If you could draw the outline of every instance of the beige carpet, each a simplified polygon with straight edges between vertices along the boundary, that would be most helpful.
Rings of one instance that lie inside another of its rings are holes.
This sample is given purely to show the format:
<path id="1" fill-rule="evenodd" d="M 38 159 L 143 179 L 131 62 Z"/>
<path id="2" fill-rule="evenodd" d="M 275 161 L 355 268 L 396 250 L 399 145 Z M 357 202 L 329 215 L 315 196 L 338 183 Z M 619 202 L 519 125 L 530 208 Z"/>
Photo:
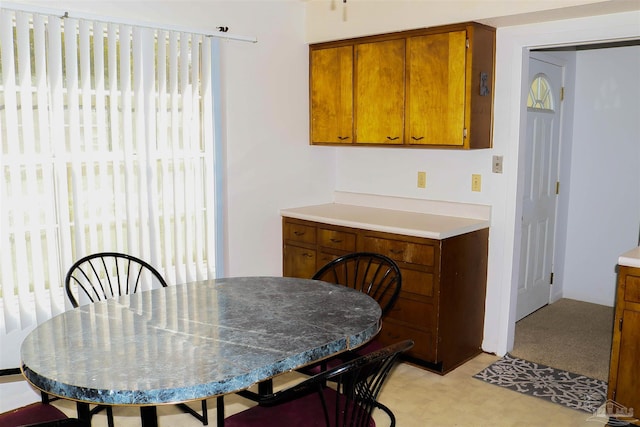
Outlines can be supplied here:
<path id="1" fill-rule="evenodd" d="M 608 376 L 614 311 L 613 307 L 566 299 L 561 299 L 556 302 L 546 306 L 524 318 L 516 323 L 514 348 L 511 354 L 516 357 L 597 379 L 608 381 Z"/>

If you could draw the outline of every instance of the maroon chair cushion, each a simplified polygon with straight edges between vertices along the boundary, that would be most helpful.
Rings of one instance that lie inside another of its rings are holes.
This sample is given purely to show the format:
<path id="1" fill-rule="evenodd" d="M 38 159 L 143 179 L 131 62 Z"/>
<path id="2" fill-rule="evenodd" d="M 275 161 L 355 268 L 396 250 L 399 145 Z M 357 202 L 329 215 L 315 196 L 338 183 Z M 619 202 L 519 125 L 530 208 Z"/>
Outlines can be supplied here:
<path id="1" fill-rule="evenodd" d="M 51 405 L 38 402 L 13 410 L 0 414 L 0 426 L 5 427 L 14 427 L 23 426 L 36 423 L 59 420 L 68 418 L 63 412 Z"/>
<path id="2" fill-rule="evenodd" d="M 274 406 L 267 407 L 255 406 L 225 419 L 224 427 L 326 427 L 325 417 L 320 397 L 316 392 L 300 398 Z M 344 395 L 340 395 L 328 387 L 324 393 L 327 404 L 331 427 L 335 427 L 336 407 L 336 397 L 340 396 L 341 404 L 344 408 Z M 369 415 L 367 427 L 375 427 L 375 421 Z"/>

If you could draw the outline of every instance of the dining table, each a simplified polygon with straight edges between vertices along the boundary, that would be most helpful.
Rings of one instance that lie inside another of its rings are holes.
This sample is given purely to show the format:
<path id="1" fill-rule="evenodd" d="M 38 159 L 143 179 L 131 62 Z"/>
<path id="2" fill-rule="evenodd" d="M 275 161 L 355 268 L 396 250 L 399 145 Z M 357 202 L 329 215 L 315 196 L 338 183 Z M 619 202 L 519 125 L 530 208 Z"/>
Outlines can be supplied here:
<path id="1" fill-rule="evenodd" d="M 90 421 L 89 405 L 139 406 L 143 427 L 158 426 L 157 406 L 192 402 L 218 397 L 218 424 L 223 424 L 224 416 L 219 404 L 224 395 L 244 390 L 256 384 L 265 384 L 276 376 L 358 347 L 370 341 L 381 329 L 381 311 L 377 302 L 366 294 L 346 287 L 316 280 L 284 277 L 232 277 L 199 281 L 129 294 L 71 309 L 40 324 L 26 337 L 21 347 L 21 369 L 24 376 L 34 387 L 51 395 L 77 402 L 78 418 Z"/>

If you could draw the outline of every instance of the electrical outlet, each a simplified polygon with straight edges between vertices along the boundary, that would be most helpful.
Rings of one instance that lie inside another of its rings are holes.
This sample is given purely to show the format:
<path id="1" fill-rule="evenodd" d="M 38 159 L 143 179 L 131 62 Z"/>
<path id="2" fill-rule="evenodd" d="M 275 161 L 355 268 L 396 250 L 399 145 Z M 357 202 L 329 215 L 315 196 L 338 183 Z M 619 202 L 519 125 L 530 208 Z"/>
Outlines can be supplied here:
<path id="1" fill-rule="evenodd" d="M 495 173 L 501 174 L 503 170 L 503 156 L 494 155 L 492 159 L 492 172 Z"/>
<path id="2" fill-rule="evenodd" d="M 417 187 L 420 188 L 426 188 L 426 172 L 422 171 L 420 171 L 418 172 L 417 181 Z"/>
<path id="3" fill-rule="evenodd" d="M 480 192 L 481 190 L 481 175 L 479 174 L 472 174 L 472 183 L 471 187 L 472 191 L 476 192 Z"/>

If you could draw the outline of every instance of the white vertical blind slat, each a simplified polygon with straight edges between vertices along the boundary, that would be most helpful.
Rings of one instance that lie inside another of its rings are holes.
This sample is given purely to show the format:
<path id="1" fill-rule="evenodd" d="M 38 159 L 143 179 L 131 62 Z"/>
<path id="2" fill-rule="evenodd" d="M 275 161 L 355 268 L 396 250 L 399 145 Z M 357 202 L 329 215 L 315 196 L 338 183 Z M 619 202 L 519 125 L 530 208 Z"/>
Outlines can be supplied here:
<path id="1" fill-rule="evenodd" d="M 17 258 L 20 254 L 17 247 L 20 243 L 19 240 L 16 244 L 16 251 L 0 257 L 2 264 L 2 269 L 4 308 L 4 331 L 9 332 L 19 329 L 21 325 L 18 296 L 16 290 L 16 272 L 19 267 Z M 5 125 L 7 140 L 18 141 L 18 129 L 15 74 L 11 72 L 2 72 L 2 82 L 4 91 Z M 14 14 L 0 9 L 1 13 L 0 37 L 3 69 L 15 70 L 13 23 Z M 3 174 L 8 173 L 10 182 L 4 182 L 2 195 L 4 200 L 15 193 L 17 189 L 14 181 L 19 172 L 17 162 L 12 162 L 6 157 L 15 156 L 18 147 L 10 143 L 7 150 L 0 152 L 2 156 L 2 164 Z M 11 247 L 11 230 L 9 226 L 10 204 L 2 208 L 2 247 Z M 14 224 L 14 236 L 18 229 L 18 224 Z"/>
<path id="2" fill-rule="evenodd" d="M 122 151 L 121 122 L 119 107 L 121 100 L 118 77 L 119 73 L 118 64 L 118 26 L 114 24 L 109 24 L 107 30 L 107 71 L 108 75 L 107 86 L 110 102 L 109 101 L 110 136 L 109 143 L 114 153 L 119 153 Z M 126 216 L 123 211 L 123 207 L 125 207 L 125 192 L 122 181 L 121 158 L 115 155 L 110 160 L 113 183 L 113 204 L 115 221 L 113 222 L 114 232 L 114 248 L 121 248 L 125 247 L 125 241 L 124 236 L 126 232 Z"/>
<path id="3" fill-rule="evenodd" d="M 133 128 L 136 143 L 135 156 L 137 161 L 136 170 L 137 171 L 136 180 L 132 182 L 137 199 L 136 218 L 140 225 L 137 229 L 138 231 L 137 235 L 131 237 L 134 241 L 134 245 L 130 250 L 130 252 L 142 258 L 148 257 L 146 250 L 148 245 L 141 245 L 148 240 L 146 217 L 145 212 L 147 208 L 145 197 L 140 197 L 139 193 L 141 189 L 146 188 L 146 168 L 147 170 L 145 141 L 144 108 L 143 77 L 143 61 L 142 57 L 143 47 L 143 42 L 142 38 L 144 31 L 138 28 L 132 28 L 132 40 L 131 47 L 133 68 L 132 79 L 132 94 L 133 102 L 131 114 Z"/>
<path id="4" fill-rule="evenodd" d="M 66 112 L 65 123 L 67 127 L 67 133 L 69 161 L 71 168 L 71 180 L 72 198 L 75 202 L 73 205 L 72 232 L 76 252 L 86 253 L 87 237 L 85 233 L 87 229 L 85 224 L 88 218 L 86 208 L 88 203 L 82 191 L 84 179 L 83 172 L 83 159 L 85 150 L 81 141 L 78 69 L 78 59 L 77 54 L 78 48 L 77 31 L 78 23 L 76 19 L 67 18 L 63 21 L 64 25 L 64 73 L 63 77 L 66 89 Z"/>
<path id="5" fill-rule="evenodd" d="M 169 124 L 169 117 L 167 113 L 168 105 L 167 66 L 167 55 L 166 42 L 168 39 L 168 35 L 166 31 L 159 31 L 158 34 L 157 78 L 158 98 L 157 140 L 159 152 L 159 156 L 163 159 L 162 164 L 161 182 L 160 189 L 162 195 L 160 209 L 162 221 L 161 243 L 163 259 L 163 270 L 167 280 L 171 283 L 175 283 L 175 271 L 173 264 L 171 252 L 172 244 L 171 221 L 170 222 L 173 198 L 172 191 L 172 180 L 166 180 L 170 175 L 171 166 L 170 162 L 171 154 L 168 148 L 169 145 L 167 136 L 170 129 Z"/>
<path id="6" fill-rule="evenodd" d="M 131 34 L 131 26 L 119 26 L 120 66 L 120 78 L 119 85 L 121 97 L 122 121 L 122 158 L 124 177 L 124 199 L 126 214 L 125 226 L 127 231 L 125 235 L 127 252 L 134 253 L 138 250 L 137 239 L 127 225 L 139 224 L 137 213 L 137 203 L 133 197 L 136 191 L 137 179 L 134 169 L 134 163 L 138 166 L 137 157 L 137 146 L 134 142 L 132 109 L 131 62 L 132 49 Z"/>
<path id="7" fill-rule="evenodd" d="M 93 135 L 92 93 L 91 82 L 92 78 L 91 61 L 91 23 L 82 19 L 78 24 L 78 76 L 79 98 L 81 102 L 79 116 L 81 120 L 79 128 L 79 142 L 84 150 L 83 162 L 82 185 L 77 191 L 83 195 L 85 204 L 83 218 L 87 219 L 85 223 L 86 249 L 98 246 L 101 242 L 99 226 L 100 207 L 105 197 L 98 189 L 96 185 L 95 164 L 97 158 Z"/>
<path id="8" fill-rule="evenodd" d="M 193 118 L 191 142 L 192 151 L 194 156 L 194 187 L 196 194 L 204 194 L 205 188 L 203 188 L 203 160 L 200 148 L 201 142 L 201 136 L 199 132 L 201 128 L 202 106 L 201 100 L 202 94 L 200 85 L 193 84 Z M 191 43 L 192 61 L 191 69 L 192 71 L 192 82 L 202 81 L 201 76 L 202 70 L 200 66 L 200 57 L 202 45 L 202 37 L 194 35 Z M 195 276 L 198 281 L 206 277 L 204 273 L 204 264 L 202 256 L 203 252 L 203 239 L 197 239 L 194 243 Z M 195 233 L 201 236 L 205 236 L 204 222 L 202 217 L 204 208 L 203 199 L 199 197 L 193 198 L 195 215 L 194 222 Z"/>
<path id="9" fill-rule="evenodd" d="M 54 183 L 54 166 L 51 160 L 53 151 L 51 144 L 49 109 L 49 102 L 47 83 L 46 32 L 47 20 L 45 16 L 37 15 L 33 17 L 34 37 L 34 55 L 37 114 L 37 123 L 38 134 L 37 139 L 39 146 L 38 154 L 42 159 L 41 163 L 42 173 L 39 179 L 43 187 L 41 196 L 47 203 L 40 203 L 43 207 L 43 223 L 44 229 L 41 236 L 44 243 L 44 252 L 42 256 L 42 262 L 45 269 L 46 282 L 48 286 L 49 305 L 39 312 L 38 323 L 48 318 L 53 314 L 58 314 L 64 310 L 64 300 L 62 296 L 62 283 L 59 279 L 60 275 L 59 266 L 57 261 L 58 245 L 55 209 L 55 197 L 56 191 Z"/>
<path id="10" fill-rule="evenodd" d="M 181 176 L 183 173 L 183 159 L 179 156 L 181 149 L 180 134 L 179 76 L 178 73 L 178 51 L 179 42 L 177 33 L 171 33 L 169 44 L 169 78 L 170 86 L 169 90 L 171 101 L 171 139 L 173 142 L 171 146 L 172 153 L 173 173 L 173 242 L 176 249 L 175 268 L 175 279 L 174 283 L 183 283 L 185 280 L 182 255 L 184 251 L 183 239 L 180 237 L 184 235 L 182 227 L 182 199 L 185 192 L 180 190 L 182 181 Z"/>
<path id="11" fill-rule="evenodd" d="M 9 154 L 15 157 L 11 163 L 10 171 L 11 189 L 14 196 L 21 199 L 22 205 L 13 207 L 15 254 L 14 263 L 15 267 L 13 280 L 18 283 L 17 296 L 20 313 L 20 325 L 30 325 L 35 322 L 35 312 L 32 297 L 30 293 L 29 252 L 26 238 L 28 233 L 28 219 L 24 214 L 30 209 L 30 202 L 24 195 L 27 190 L 22 174 L 23 168 L 18 160 L 24 158 L 24 133 L 21 129 L 21 106 L 17 102 L 23 102 L 21 73 L 20 66 L 18 66 L 18 76 L 13 76 L 9 97 L 5 97 L 5 104 L 8 121 L 9 139 L 16 142 L 9 144 Z M 28 21 L 24 20 L 25 13 L 16 13 L 16 34 L 17 52 L 14 58 L 15 64 L 25 57 L 24 46 L 29 34 Z"/>
<path id="12" fill-rule="evenodd" d="M 61 273 L 73 262 L 73 230 L 71 222 L 70 210 L 69 179 L 67 163 L 69 159 L 67 155 L 65 120 L 65 103 L 63 66 L 62 21 L 54 16 L 49 16 L 47 24 L 47 45 L 46 49 L 47 67 L 47 80 L 49 95 L 50 125 L 49 131 L 55 176 L 55 192 L 57 219 L 58 257 L 57 267 Z M 66 301 L 65 306 L 70 308 L 70 303 Z M 62 284 L 62 278 L 58 279 Z"/>
<path id="13" fill-rule="evenodd" d="M 212 44 L 218 41 L 213 42 L 211 38 L 205 37 L 203 41 L 202 52 L 202 96 L 203 100 L 202 104 L 203 108 L 202 115 L 203 145 L 204 153 L 203 164 L 205 169 L 204 174 L 205 189 L 203 191 L 203 197 L 205 214 L 208 219 L 215 213 L 215 192 L 214 190 L 216 186 L 213 166 L 215 162 L 214 155 L 214 132 L 213 91 L 212 78 L 213 80 L 212 51 Z M 204 227 L 204 234 L 205 254 L 209 260 L 215 259 L 215 227 L 213 222 L 208 222 Z M 215 277 L 215 262 L 206 262 L 206 277 Z"/>
<path id="14" fill-rule="evenodd" d="M 190 154 L 191 138 L 192 132 L 191 128 L 192 106 L 192 89 L 190 83 L 190 68 L 189 55 L 180 55 L 180 88 L 182 95 L 182 145 L 184 164 L 184 188 L 190 190 L 184 192 L 183 202 L 184 222 L 184 232 L 181 236 L 185 250 L 185 257 L 186 281 L 189 282 L 195 280 L 191 265 L 193 258 L 193 254 L 192 247 L 187 240 L 194 234 L 192 211 L 192 193 L 194 188 L 193 177 L 193 159 Z M 186 35 L 182 35 L 180 39 L 180 52 L 189 52 L 190 37 Z"/>

